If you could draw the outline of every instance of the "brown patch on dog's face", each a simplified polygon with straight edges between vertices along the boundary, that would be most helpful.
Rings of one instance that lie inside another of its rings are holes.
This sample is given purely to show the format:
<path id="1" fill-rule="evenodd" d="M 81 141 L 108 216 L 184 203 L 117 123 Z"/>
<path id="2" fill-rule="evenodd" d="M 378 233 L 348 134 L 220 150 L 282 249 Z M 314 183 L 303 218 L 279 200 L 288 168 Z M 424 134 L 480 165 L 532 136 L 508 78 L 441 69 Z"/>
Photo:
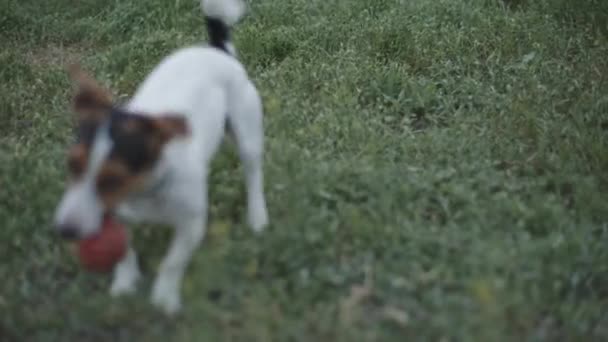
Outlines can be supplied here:
<path id="1" fill-rule="evenodd" d="M 182 117 L 168 115 L 160 117 L 151 117 L 128 113 L 116 110 L 112 113 L 109 130 L 110 138 L 114 144 L 108 159 L 116 159 L 122 161 L 130 172 L 137 173 L 150 169 L 157 161 L 165 144 L 175 137 L 188 134 L 185 121 Z"/>
<path id="2" fill-rule="evenodd" d="M 176 116 L 167 116 L 156 118 L 127 113 L 115 110 L 111 116 L 109 131 L 109 136 L 113 144 L 106 161 L 102 164 L 97 177 L 96 185 L 98 193 L 102 201 L 107 208 L 113 208 L 128 194 L 142 184 L 146 176 L 156 165 L 161 156 L 164 145 L 174 137 L 187 134 L 187 127 L 184 119 Z"/>
<path id="3" fill-rule="evenodd" d="M 83 143 L 77 143 L 71 147 L 68 153 L 67 164 L 69 176 L 72 181 L 77 180 L 82 176 L 86 169 L 88 161 L 89 153 L 87 146 Z"/>

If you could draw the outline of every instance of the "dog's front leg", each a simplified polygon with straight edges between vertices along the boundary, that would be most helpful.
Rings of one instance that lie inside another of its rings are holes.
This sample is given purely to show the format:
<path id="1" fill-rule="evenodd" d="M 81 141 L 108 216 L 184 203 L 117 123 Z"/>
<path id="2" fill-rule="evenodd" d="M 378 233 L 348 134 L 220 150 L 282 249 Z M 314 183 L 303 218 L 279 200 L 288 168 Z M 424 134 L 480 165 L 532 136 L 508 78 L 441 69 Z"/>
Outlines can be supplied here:
<path id="1" fill-rule="evenodd" d="M 111 296 L 118 296 L 135 292 L 137 282 L 141 276 L 135 250 L 129 245 L 127 252 L 121 261 L 117 265 L 115 268 L 113 281 L 110 290 Z"/>
<path id="2" fill-rule="evenodd" d="M 176 232 L 168 252 L 160 266 L 159 273 L 154 283 L 152 291 L 152 300 L 153 304 L 159 307 L 168 314 L 173 314 L 179 311 L 181 306 L 180 292 L 181 288 L 182 278 L 193 253 L 199 245 L 205 232 L 206 214 L 195 218 L 185 219 L 176 225 Z"/>

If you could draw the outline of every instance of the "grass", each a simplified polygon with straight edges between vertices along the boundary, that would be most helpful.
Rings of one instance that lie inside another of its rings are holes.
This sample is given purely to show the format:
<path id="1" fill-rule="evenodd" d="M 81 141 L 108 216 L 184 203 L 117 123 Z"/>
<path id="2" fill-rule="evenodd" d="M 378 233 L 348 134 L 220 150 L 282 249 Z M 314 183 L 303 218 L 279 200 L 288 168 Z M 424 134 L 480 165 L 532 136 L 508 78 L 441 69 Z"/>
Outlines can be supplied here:
<path id="1" fill-rule="evenodd" d="M 249 15 L 234 32 L 240 56 L 265 98 L 267 135 L 266 178 L 272 225 L 265 235 L 256 239 L 244 225 L 242 176 L 238 160 L 228 147 L 213 163 L 210 230 L 187 275 L 183 291 L 185 308 L 181 316 L 168 320 L 148 304 L 149 286 L 171 231 L 143 226 L 135 231 L 137 249 L 141 251 L 145 277 L 138 295 L 122 300 L 108 299 L 109 277 L 83 273 L 67 245 L 54 236 L 48 226 L 64 183 L 64 149 L 71 139 L 70 86 L 62 66 L 69 61 L 80 61 L 123 100 L 159 60 L 174 48 L 204 40 L 202 16 L 195 1 L 169 0 L 128 1 L 0 0 L 0 46 L 0 239 L 4 242 L 0 252 L 0 341 L 272 341 L 400 341 L 404 340 L 467 341 L 583 341 L 608 339 L 608 80 L 607 7 L 601 0 L 571 1 L 411 0 L 259 0 L 252 3 Z"/>

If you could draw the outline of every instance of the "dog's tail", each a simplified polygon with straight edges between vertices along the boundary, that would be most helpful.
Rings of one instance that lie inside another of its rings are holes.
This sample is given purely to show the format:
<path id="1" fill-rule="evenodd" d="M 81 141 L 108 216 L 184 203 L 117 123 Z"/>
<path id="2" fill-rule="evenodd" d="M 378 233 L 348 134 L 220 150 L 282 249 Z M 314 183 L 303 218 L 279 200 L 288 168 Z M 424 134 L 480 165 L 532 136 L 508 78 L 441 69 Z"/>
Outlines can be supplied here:
<path id="1" fill-rule="evenodd" d="M 241 17 L 245 11 L 245 3 L 241 0 L 201 0 L 201 6 L 205 16 L 207 30 L 211 46 L 222 50 L 232 55 L 237 55 L 230 38 L 230 27 L 234 25 Z"/>

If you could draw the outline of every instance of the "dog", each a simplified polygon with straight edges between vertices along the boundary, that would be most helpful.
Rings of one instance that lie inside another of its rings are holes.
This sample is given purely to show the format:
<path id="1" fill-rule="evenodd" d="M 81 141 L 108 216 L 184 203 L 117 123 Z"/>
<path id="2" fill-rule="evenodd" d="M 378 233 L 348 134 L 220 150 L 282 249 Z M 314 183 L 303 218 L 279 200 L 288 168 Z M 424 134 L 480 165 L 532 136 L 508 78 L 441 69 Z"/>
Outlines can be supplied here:
<path id="1" fill-rule="evenodd" d="M 70 66 L 69 73 L 76 90 L 72 103 L 77 119 L 77 140 L 69 149 L 67 161 L 69 181 L 55 213 L 54 228 L 63 238 L 82 239 L 98 234 L 104 215 L 115 215 L 130 223 L 150 223 L 170 225 L 176 230 L 167 253 L 161 263 L 151 293 L 151 302 L 168 314 L 176 314 L 181 308 L 180 291 L 183 275 L 206 230 L 208 203 L 208 181 L 209 165 L 227 130 L 234 138 L 245 173 L 248 225 L 258 234 L 269 224 L 263 182 L 263 155 L 264 141 L 262 101 L 256 88 L 237 59 L 230 37 L 230 29 L 245 12 L 245 3 L 240 0 L 200 0 L 210 41 L 208 45 L 182 48 L 162 60 L 146 78 L 126 104 L 118 106 L 113 103 L 109 92 L 78 66 Z M 130 244 L 124 257 L 115 267 L 110 292 L 114 297 L 134 292 L 140 275 L 136 253 Z"/>

